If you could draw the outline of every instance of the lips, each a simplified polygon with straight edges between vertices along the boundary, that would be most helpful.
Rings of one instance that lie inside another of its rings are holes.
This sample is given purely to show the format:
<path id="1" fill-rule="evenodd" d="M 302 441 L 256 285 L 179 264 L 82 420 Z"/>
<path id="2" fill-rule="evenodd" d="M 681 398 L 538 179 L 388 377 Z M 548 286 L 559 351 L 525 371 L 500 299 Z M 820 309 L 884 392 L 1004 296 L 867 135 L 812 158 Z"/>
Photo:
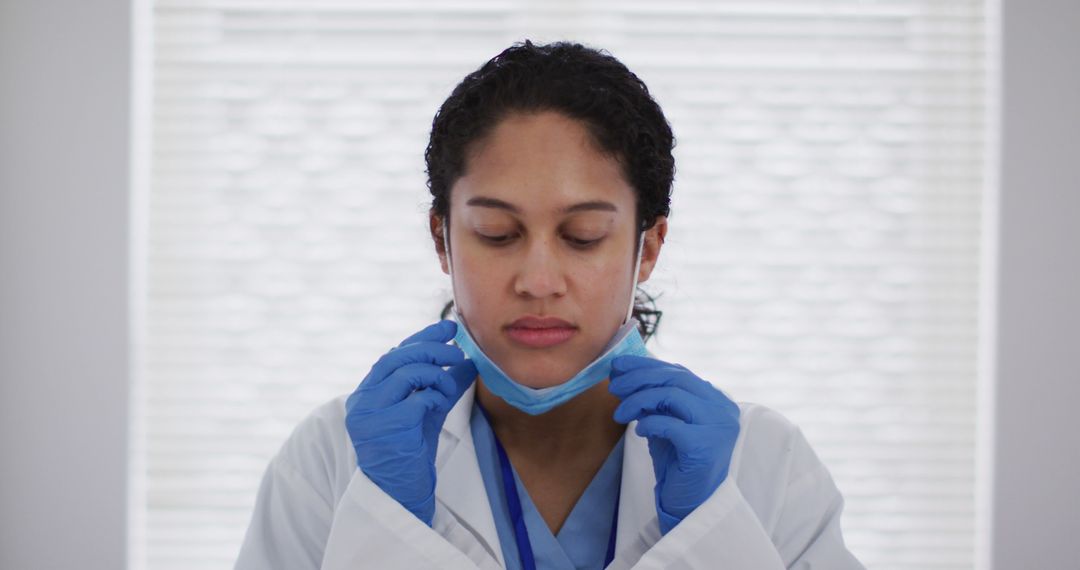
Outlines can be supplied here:
<path id="1" fill-rule="evenodd" d="M 543 329 L 546 328 L 577 328 L 570 323 L 564 320 L 554 317 L 544 317 L 527 316 L 517 319 L 507 327 L 512 328 Z"/>
<path id="2" fill-rule="evenodd" d="M 527 316 L 518 319 L 506 327 L 505 331 L 508 337 L 520 345 L 531 348 L 544 348 L 560 344 L 570 339 L 577 331 L 577 327 L 566 321 L 555 317 L 543 317 Z"/>

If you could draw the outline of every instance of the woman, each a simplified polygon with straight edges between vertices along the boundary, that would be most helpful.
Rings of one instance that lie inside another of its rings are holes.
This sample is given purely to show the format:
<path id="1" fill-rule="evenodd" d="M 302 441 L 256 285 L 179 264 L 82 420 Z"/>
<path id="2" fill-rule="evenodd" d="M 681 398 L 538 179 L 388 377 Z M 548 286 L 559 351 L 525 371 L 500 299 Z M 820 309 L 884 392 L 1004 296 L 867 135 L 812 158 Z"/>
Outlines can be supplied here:
<path id="1" fill-rule="evenodd" d="M 672 130 L 643 83 L 612 56 L 574 44 L 526 44 L 511 47 L 462 80 L 436 115 L 426 155 L 431 193 L 430 231 L 444 272 L 452 278 L 454 319 L 437 322 L 412 335 L 379 359 L 354 393 L 325 404 L 299 425 L 267 468 L 237 568 L 823 568 L 862 568 L 846 549 L 839 529 L 843 498 L 799 430 L 775 412 L 754 404 L 738 404 L 686 368 L 650 357 L 643 347 L 659 313 L 634 304 L 637 283 L 648 280 L 664 243 L 674 167 Z"/>

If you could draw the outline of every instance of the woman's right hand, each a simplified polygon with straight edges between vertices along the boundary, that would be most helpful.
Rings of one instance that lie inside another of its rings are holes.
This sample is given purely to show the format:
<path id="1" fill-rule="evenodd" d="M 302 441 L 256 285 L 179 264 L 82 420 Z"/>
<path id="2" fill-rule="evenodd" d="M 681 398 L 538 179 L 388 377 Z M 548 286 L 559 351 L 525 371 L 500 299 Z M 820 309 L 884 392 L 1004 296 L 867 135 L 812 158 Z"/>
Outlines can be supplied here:
<path id="1" fill-rule="evenodd" d="M 381 357 L 346 402 L 346 426 L 356 453 L 358 466 L 371 481 L 430 526 L 434 517 L 435 463 L 439 434 L 448 412 L 477 377 L 476 368 L 458 347 L 446 344 L 455 337 L 457 322 L 444 320 L 427 327 L 406 339 Z"/>

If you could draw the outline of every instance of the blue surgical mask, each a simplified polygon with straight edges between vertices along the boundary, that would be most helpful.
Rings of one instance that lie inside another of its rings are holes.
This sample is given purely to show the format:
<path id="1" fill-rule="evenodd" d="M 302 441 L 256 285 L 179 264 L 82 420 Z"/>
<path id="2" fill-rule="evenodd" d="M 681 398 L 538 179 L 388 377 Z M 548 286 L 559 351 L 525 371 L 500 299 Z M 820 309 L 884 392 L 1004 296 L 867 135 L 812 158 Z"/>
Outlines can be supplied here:
<path id="1" fill-rule="evenodd" d="M 470 333 L 455 304 L 453 314 L 458 326 L 455 341 L 469 359 L 473 361 L 487 388 L 511 405 L 531 415 L 542 414 L 566 402 L 610 376 L 611 361 L 618 356 L 629 355 L 648 356 L 640 332 L 637 319 L 631 319 L 644 238 L 644 231 L 639 238 L 637 254 L 634 266 L 630 305 L 623 323 L 598 357 L 565 382 L 546 388 L 533 388 L 517 382 L 504 372 L 483 352 Z M 453 289 L 453 270 L 448 247 L 447 256 Z M 448 233 L 444 224 L 444 243 L 449 244 Z"/>

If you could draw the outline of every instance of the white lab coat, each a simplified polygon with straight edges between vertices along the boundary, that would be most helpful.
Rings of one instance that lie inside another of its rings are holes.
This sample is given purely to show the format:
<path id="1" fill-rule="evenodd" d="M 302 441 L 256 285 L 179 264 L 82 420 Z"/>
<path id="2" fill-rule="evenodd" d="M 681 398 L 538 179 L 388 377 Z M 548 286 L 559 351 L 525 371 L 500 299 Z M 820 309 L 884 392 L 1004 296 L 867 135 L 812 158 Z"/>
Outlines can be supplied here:
<path id="1" fill-rule="evenodd" d="M 475 389 L 473 385 L 450 412 L 441 433 L 437 455 L 436 511 L 430 528 L 375 485 L 356 467 L 356 458 L 344 422 L 346 394 L 319 407 L 297 427 L 268 466 L 261 483 L 253 516 L 236 564 L 236 570 L 352 570 L 364 568 L 393 569 L 492 569 L 504 567 L 502 550 L 480 472 L 469 424 Z M 741 403 L 740 430 L 727 478 L 709 499 L 662 537 L 659 529 L 654 500 L 655 478 L 646 440 L 635 433 L 633 424 L 626 430 L 615 559 L 608 568 L 766 570 L 789 568 L 843 570 L 863 568 L 843 543 L 840 526 L 843 497 L 799 429 L 776 412 L 760 405 Z"/>

